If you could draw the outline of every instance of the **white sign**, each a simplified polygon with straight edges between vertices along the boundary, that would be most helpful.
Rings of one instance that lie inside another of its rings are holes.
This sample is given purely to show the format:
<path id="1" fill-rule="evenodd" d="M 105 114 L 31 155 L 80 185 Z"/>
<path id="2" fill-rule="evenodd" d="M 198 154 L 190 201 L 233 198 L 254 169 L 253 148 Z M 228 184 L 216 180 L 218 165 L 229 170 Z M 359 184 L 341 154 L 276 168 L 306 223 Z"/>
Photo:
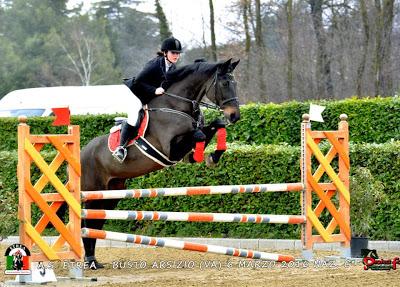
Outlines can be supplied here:
<path id="1" fill-rule="evenodd" d="M 309 112 L 310 118 L 311 121 L 324 122 L 322 115 L 323 110 L 324 111 L 326 107 L 325 106 L 313 105 L 315 104 L 310 104 L 310 108 Z"/>

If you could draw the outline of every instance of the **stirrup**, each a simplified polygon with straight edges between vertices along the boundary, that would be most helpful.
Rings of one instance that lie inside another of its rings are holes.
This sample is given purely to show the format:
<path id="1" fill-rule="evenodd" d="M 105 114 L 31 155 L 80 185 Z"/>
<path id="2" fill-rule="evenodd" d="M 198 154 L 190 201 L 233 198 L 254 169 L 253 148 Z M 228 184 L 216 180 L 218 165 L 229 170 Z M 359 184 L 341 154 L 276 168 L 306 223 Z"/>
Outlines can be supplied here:
<path id="1" fill-rule="evenodd" d="M 120 163 L 123 163 L 127 155 L 127 151 L 126 147 L 122 146 L 118 146 L 114 152 L 112 154 L 116 160 Z"/>

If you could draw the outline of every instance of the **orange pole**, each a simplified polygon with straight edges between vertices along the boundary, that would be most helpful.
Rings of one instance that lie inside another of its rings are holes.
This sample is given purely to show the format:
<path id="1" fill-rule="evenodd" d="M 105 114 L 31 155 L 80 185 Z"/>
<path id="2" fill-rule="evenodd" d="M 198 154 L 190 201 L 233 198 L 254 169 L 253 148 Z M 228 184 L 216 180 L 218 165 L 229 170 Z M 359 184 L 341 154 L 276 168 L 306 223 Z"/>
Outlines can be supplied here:
<path id="1" fill-rule="evenodd" d="M 32 241 L 25 231 L 25 227 L 26 223 L 31 223 L 31 202 L 32 202 L 25 192 L 25 180 L 30 178 L 30 160 L 25 151 L 24 146 L 25 139 L 29 139 L 30 133 L 30 127 L 26 124 L 27 118 L 22 116 L 18 118 L 19 122 L 18 129 L 18 162 L 17 166 L 18 188 L 19 197 L 18 210 L 19 227 L 20 243 L 24 245 L 31 250 L 32 248 Z"/>
<path id="2" fill-rule="evenodd" d="M 346 188 L 350 191 L 350 179 L 349 181 L 350 173 L 350 163 L 348 166 L 345 161 L 350 162 L 349 153 L 350 155 L 349 146 L 349 126 L 347 120 L 347 115 L 343 114 L 340 117 L 340 122 L 338 127 L 339 131 L 344 132 L 344 137 L 341 141 L 345 154 L 346 155 L 342 155 L 347 159 L 345 160 L 341 157 L 339 159 L 339 177 L 344 184 Z M 350 204 L 345 201 L 343 195 L 339 194 L 340 213 L 348 228 L 351 234 L 350 223 Z M 347 249 L 350 248 L 350 238 L 346 237 L 345 241 L 341 243 L 342 248 Z M 339 233 L 344 234 L 344 230 L 342 228 Z M 343 250 L 344 254 L 347 250 Z"/>
<path id="3" fill-rule="evenodd" d="M 83 255 L 81 240 L 80 198 L 80 143 L 79 126 L 68 126 L 68 135 L 30 135 L 30 128 L 26 123 L 28 118 L 20 116 L 18 128 L 18 161 L 17 172 L 19 187 L 19 202 L 18 211 L 20 243 L 25 245 L 30 250 L 36 246 L 42 251 L 38 253 L 31 253 L 31 261 L 46 261 L 58 259 L 66 259 L 81 260 Z M 38 182 L 34 185 L 32 184 L 30 171 L 32 162 L 55 174 L 57 170 L 62 164 L 63 161 L 67 161 L 68 167 L 68 183 L 64 186 L 56 184 L 69 192 L 64 194 L 55 193 L 51 196 L 41 193 L 44 186 L 49 181 L 46 176 L 42 176 Z M 63 201 L 65 202 L 64 195 L 68 196 L 69 200 L 73 198 L 71 202 L 79 212 L 78 215 L 70 206 L 69 215 L 69 221 L 66 225 L 56 216 L 55 212 Z M 44 241 L 41 235 L 49 221 L 51 221 L 60 235 L 54 244 L 50 246 L 47 242 Z M 43 160 L 42 156 L 38 153 L 44 144 L 52 144 L 58 152 L 53 162 L 49 165 Z M 31 204 L 37 205 L 42 210 L 44 214 L 34 228 L 32 224 Z M 63 247 L 68 240 L 67 250 Z M 27 153 L 36 151 L 30 155 Z"/>

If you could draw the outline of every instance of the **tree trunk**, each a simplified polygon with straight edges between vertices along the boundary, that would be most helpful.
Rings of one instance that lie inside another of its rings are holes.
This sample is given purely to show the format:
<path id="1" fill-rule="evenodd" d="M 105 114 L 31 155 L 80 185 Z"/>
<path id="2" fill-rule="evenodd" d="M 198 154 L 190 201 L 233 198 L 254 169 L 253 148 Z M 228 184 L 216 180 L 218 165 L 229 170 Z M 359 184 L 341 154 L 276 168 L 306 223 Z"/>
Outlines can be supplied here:
<path id="1" fill-rule="evenodd" d="M 361 48 L 362 50 L 362 55 L 357 72 L 356 88 L 356 92 L 359 97 L 362 97 L 362 87 L 363 79 L 366 63 L 367 55 L 369 48 L 369 30 L 370 30 L 369 26 L 367 9 L 366 7 L 365 0 L 360 0 L 360 11 L 363 25 L 364 35 L 363 44 Z"/>
<path id="2" fill-rule="evenodd" d="M 293 1 L 291 0 L 287 0 L 286 7 L 286 13 L 288 29 L 288 33 L 287 54 L 287 95 L 289 100 L 293 100 L 293 13 L 292 15 Z"/>
<path id="3" fill-rule="evenodd" d="M 333 98 L 333 87 L 331 75 L 330 63 L 330 59 L 327 53 L 325 45 L 326 45 L 326 38 L 324 29 L 323 28 L 322 9 L 323 0 L 308 0 L 311 8 L 311 14 L 315 33 L 317 41 L 317 70 L 316 68 L 317 76 L 317 88 L 318 98 Z"/>
<path id="4" fill-rule="evenodd" d="M 379 90 L 380 85 L 382 64 L 382 25 L 383 27 L 382 19 L 382 15 L 381 0 L 375 0 L 375 8 L 376 12 L 375 21 L 375 47 L 374 70 L 374 77 L 375 75 L 374 84 L 374 91 L 375 96 L 381 95 L 380 94 L 380 88 Z"/>
<path id="5" fill-rule="evenodd" d="M 243 87 L 246 91 L 249 86 L 249 82 L 250 58 L 251 38 L 249 28 L 249 22 L 248 13 L 250 8 L 249 5 L 249 0 L 241 0 L 242 16 L 244 28 L 245 36 L 245 50 L 246 64 L 245 62 L 246 67 L 244 70 L 244 76 Z"/>
<path id="6" fill-rule="evenodd" d="M 246 55 L 249 55 L 251 46 L 251 38 L 249 28 L 249 24 L 248 13 L 250 10 L 250 4 L 249 0 L 242 0 L 243 10 L 243 20 L 245 32 L 245 49 Z"/>
<path id="7" fill-rule="evenodd" d="M 380 84 L 380 89 L 383 96 L 394 96 L 392 73 L 391 64 L 392 36 L 394 12 L 394 0 L 384 0 L 383 5 L 383 11 L 382 15 L 383 19 L 382 43 L 383 41 L 382 50 L 382 70 Z"/>
<path id="8" fill-rule="evenodd" d="M 202 17 L 202 44 L 203 54 L 207 59 L 209 56 L 210 52 L 207 47 L 206 35 L 205 22 L 203 15 Z"/>
<path id="9" fill-rule="evenodd" d="M 215 32 L 215 28 L 214 13 L 213 0 L 209 0 L 210 16 L 210 23 L 211 41 L 211 52 L 213 61 L 216 62 L 217 60 L 217 50 Z"/>
<path id="10" fill-rule="evenodd" d="M 268 100 L 266 90 L 266 86 L 264 76 L 264 66 L 266 62 L 266 52 L 263 40 L 262 29 L 261 13 L 260 0 L 255 0 L 256 13 L 255 42 L 256 40 L 257 51 L 259 59 L 258 64 L 258 78 L 260 93 L 260 97 L 264 102 L 268 102 Z"/>
<path id="11" fill-rule="evenodd" d="M 375 21 L 375 45 L 374 68 L 375 82 L 374 84 L 375 96 L 381 95 L 382 96 L 390 96 L 394 94 L 393 88 L 390 64 L 391 44 L 391 36 L 393 25 L 394 0 L 383 0 L 383 4 L 380 0 L 375 0 L 375 8 L 376 12 Z"/>

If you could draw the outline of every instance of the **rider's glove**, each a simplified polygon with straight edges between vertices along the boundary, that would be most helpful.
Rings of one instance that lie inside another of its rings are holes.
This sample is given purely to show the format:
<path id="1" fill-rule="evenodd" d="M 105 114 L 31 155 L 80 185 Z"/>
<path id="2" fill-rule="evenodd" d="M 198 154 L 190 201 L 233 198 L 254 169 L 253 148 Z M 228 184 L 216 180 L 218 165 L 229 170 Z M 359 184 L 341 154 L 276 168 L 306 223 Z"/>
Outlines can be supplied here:
<path id="1" fill-rule="evenodd" d="M 160 87 L 156 89 L 155 92 L 156 95 L 161 95 L 166 91 L 161 87 Z"/>

